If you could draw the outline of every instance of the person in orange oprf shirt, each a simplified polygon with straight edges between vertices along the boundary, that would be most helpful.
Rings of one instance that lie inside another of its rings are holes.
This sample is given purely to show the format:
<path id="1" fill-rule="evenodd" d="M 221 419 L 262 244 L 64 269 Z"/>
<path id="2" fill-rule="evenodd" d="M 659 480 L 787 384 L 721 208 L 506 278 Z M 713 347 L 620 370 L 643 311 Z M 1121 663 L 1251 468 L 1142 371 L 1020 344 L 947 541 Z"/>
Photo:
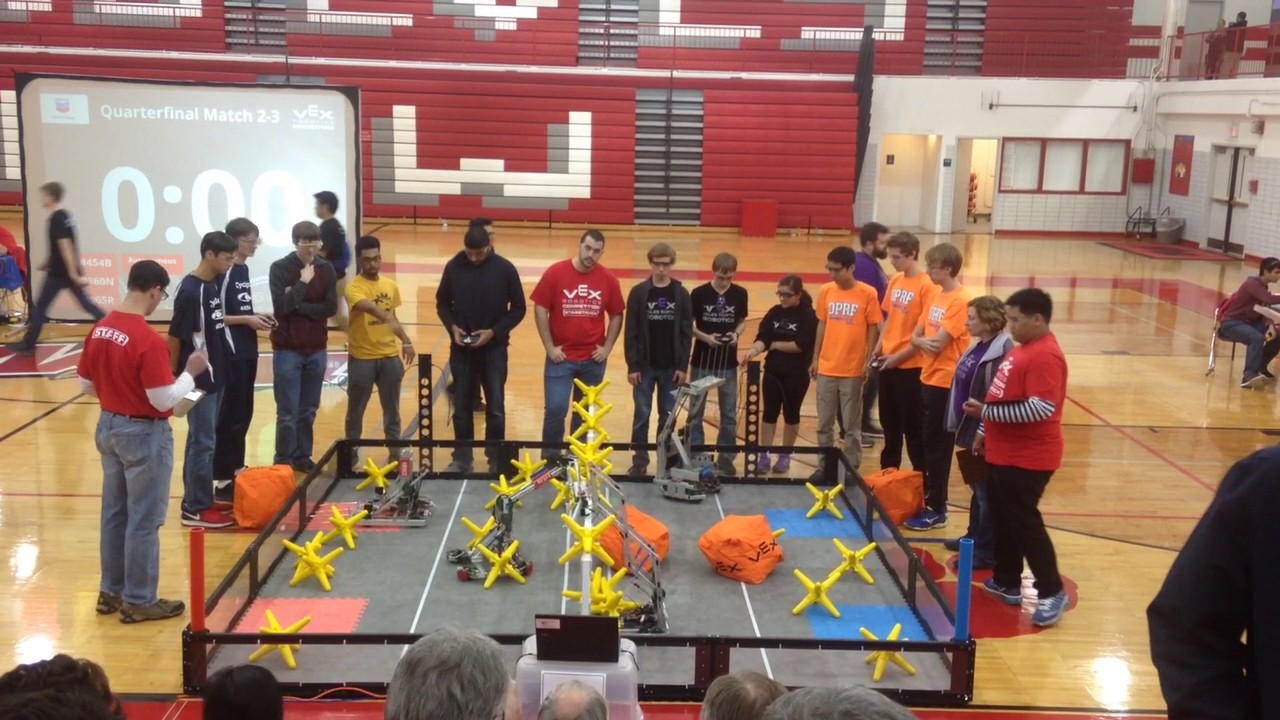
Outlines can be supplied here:
<path id="1" fill-rule="evenodd" d="M 947 242 L 931 247 L 926 253 L 927 273 L 937 288 L 926 300 L 926 309 L 911 339 L 912 344 L 920 350 L 924 360 L 921 373 L 923 418 L 925 509 L 918 515 L 903 523 L 908 530 L 923 531 L 946 527 L 948 488 L 955 434 L 946 431 L 947 401 L 958 361 L 971 341 L 967 326 L 968 295 L 957 279 L 963 260 L 960 250 Z"/>
<path id="2" fill-rule="evenodd" d="M 855 470 L 859 467 L 861 459 L 861 428 L 856 419 L 861 417 L 862 383 L 873 349 L 878 341 L 883 318 L 877 293 L 872 286 L 858 281 L 852 276 L 857 254 L 850 246 L 833 248 L 827 258 L 827 269 L 834 279 L 819 288 L 816 304 L 818 323 L 814 355 L 809 374 L 817 380 L 818 442 L 820 447 L 833 447 L 837 407 L 845 419 L 853 418 L 846 429 L 843 451 Z M 823 471 L 820 466 L 811 479 L 821 480 Z"/>
<path id="3" fill-rule="evenodd" d="M 904 442 L 913 468 L 920 471 L 925 467 L 920 409 L 921 399 L 921 370 L 926 357 L 911 341 L 929 300 L 936 287 L 919 263 L 920 240 L 910 233 L 902 232 L 890 238 L 888 244 L 889 259 L 899 274 L 890 279 L 883 304 L 885 322 L 880 344 L 875 353 L 875 362 L 880 368 L 879 418 L 884 431 L 884 445 L 880 458 L 880 469 L 901 467 Z"/>

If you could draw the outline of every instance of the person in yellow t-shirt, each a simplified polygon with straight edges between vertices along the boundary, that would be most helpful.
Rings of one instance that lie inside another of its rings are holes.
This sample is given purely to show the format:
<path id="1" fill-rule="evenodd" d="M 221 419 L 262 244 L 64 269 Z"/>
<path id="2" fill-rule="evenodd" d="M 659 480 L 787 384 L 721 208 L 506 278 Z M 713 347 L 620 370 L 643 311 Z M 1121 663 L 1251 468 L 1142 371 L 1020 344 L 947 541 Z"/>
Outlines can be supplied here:
<path id="1" fill-rule="evenodd" d="M 381 253 L 379 240 L 372 235 L 358 238 L 355 250 L 359 273 L 346 287 L 345 298 L 350 310 L 348 333 L 348 405 L 345 423 L 345 432 L 348 439 L 362 438 L 363 417 L 374 386 L 378 388 L 382 410 L 384 437 L 389 440 L 399 440 L 401 429 L 399 406 L 401 383 L 407 365 L 412 362 L 414 355 L 413 344 L 396 317 L 395 310 L 402 302 L 396 282 L 380 276 Z M 359 456 L 353 458 L 353 464 L 359 469 Z"/>
<path id="2" fill-rule="evenodd" d="M 833 447 L 837 408 L 845 419 L 855 419 L 846 428 L 843 451 L 855 470 L 861 461 L 861 425 L 855 420 L 862 417 L 862 381 L 880 334 L 882 315 L 876 290 L 870 285 L 857 281 L 852 274 L 857 254 L 850 246 L 833 248 L 827 258 L 827 269 L 834 280 L 820 287 L 815 305 L 818 321 L 814 353 L 809 375 L 817 380 L 818 444 L 823 447 Z M 823 471 L 821 466 L 812 478 L 820 481 Z"/>
<path id="3" fill-rule="evenodd" d="M 891 263 L 898 272 L 889 282 L 883 304 L 885 324 L 874 362 L 880 366 L 879 418 L 884 431 L 884 445 L 880 458 L 880 469 L 901 467 L 904 443 L 913 468 L 921 472 L 925 466 L 921 416 L 921 370 L 926 358 L 910 340 L 936 287 L 919 262 L 920 240 L 910 233 L 900 232 L 888 240 L 888 252 Z"/>
<path id="4" fill-rule="evenodd" d="M 946 408 L 951 385 L 959 359 L 970 343 L 970 334 L 967 328 L 967 312 L 969 296 L 957 279 L 963 263 L 961 252 L 949 242 L 930 247 L 926 254 L 927 273 L 937 288 L 926 301 L 925 309 L 910 341 L 920 352 L 924 359 L 921 372 L 922 387 L 925 508 L 919 515 L 906 521 L 904 525 L 908 530 L 925 531 L 946 526 L 949 476 L 954 448 L 954 434 L 946 430 Z"/>

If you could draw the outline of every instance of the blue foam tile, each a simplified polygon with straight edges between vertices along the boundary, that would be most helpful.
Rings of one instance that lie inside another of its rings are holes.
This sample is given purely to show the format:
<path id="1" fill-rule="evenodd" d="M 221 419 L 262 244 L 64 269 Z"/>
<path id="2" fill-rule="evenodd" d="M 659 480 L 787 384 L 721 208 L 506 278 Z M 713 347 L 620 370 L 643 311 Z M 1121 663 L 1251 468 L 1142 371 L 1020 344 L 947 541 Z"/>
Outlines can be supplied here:
<path id="1" fill-rule="evenodd" d="M 839 520 L 825 511 L 811 519 L 806 518 L 807 509 L 776 508 L 764 510 L 770 526 L 774 530 L 785 528 L 787 532 L 782 538 L 836 538 L 866 541 L 866 536 L 859 525 L 846 513 L 844 520 Z"/>
<path id="2" fill-rule="evenodd" d="M 819 606 L 811 606 L 804 611 L 815 637 L 822 639 L 864 639 L 858 629 L 863 626 L 880 639 L 886 639 L 895 624 L 902 623 L 903 629 L 898 639 L 928 640 L 928 635 L 912 611 L 907 606 L 873 605 L 856 605 L 836 604 L 843 617 L 834 618 L 826 609 Z"/>

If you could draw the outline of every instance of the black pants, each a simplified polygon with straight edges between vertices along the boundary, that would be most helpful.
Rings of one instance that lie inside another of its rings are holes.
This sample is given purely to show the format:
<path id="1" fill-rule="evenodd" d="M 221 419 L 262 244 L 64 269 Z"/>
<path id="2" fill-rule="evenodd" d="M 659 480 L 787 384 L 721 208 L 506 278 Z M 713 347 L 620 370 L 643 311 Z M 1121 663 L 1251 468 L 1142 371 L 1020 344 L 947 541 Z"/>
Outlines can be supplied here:
<path id="1" fill-rule="evenodd" d="M 902 468 L 902 453 L 905 439 L 906 451 L 913 469 L 923 472 L 925 466 L 922 433 L 921 403 L 922 399 L 920 368 L 901 369 L 895 368 L 880 371 L 879 415 L 884 434 L 884 445 L 880 459 L 880 468 Z"/>
<path id="2" fill-rule="evenodd" d="M 229 356 L 226 366 L 226 382 L 216 427 L 216 437 L 213 461 L 213 479 L 218 480 L 229 480 L 234 478 L 235 472 L 246 465 L 246 440 L 254 410 L 254 398 L 258 356 L 255 351 L 251 356 Z"/>
<path id="3" fill-rule="evenodd" d="M 1035 577 L 1038 596 L 1043 599 L 1062 592 L 1063 586 L 1058 569 L 1055 550 L 1038 509 L 1038 504 L 1052 475 L 1053 471 L 1038 471 L 1009 466 L 991 465 L 988 486 L 988 497 L 995 528 L 995 581 L 1006 587 L 1020 587 L 1024 557 Z"/>
<path id="4" fill-rule="evenodd" d="M 65 290 L 70 290 L 85 312 L 89 313 L 96 321 L 101 319 L 106 315 L 87 295 L 84 288 L 72 282 L 69 278 L 48 274 L 37 296 L 34 307 L 29 313 L 29 326 L 20 344 L 25 349 L 33 349 L 36 345 L 43 326 L 48 318 L 48 311 L 58 295 Z"/>
<path id="5" fill-rule="evenodd" d="M 454 385 L 454 407 L 453 418 L 455 439 L 459 441 L 471 441 L 475 440 L 474 411 L 479 395 L 478 388 L 482 387 L 486 404 L 485 411 L 485 442 L 495 443 L 505 440 L 505 405 L 504 388 L 508 372 L 508 345 L 492 342 L 480 348 L 468 349 L 453 344 L 450 354 L 450 367 Z M 455 448 L 452 459 L 469 463 L 473 457 L 472 448 Z M 493 462 L 497 448 L 491 445 L 486 448 L 486 456 Z"/>
<path id="6" fill-rule="evenodd" d="M 787 425 L 799 425 L 801 418 L 801 407 L 810 385 L 809 375 L 777 375 L 765 372 L 762 384 L 763 406 L 762 421 L 769 424 L 776 424 L 780 413 Z"/>
<path id="7" fill-rule="evenodd" d="M 924 454 L 924 473 L 925 503 L 927 508 L 946 515 L 949 487 L 949 477 L 954 449 L 954 434 L 946 430 L 946 408 L 950 389 L 922 384 L 921 399 L 923 410 L 922 435 Z"/>

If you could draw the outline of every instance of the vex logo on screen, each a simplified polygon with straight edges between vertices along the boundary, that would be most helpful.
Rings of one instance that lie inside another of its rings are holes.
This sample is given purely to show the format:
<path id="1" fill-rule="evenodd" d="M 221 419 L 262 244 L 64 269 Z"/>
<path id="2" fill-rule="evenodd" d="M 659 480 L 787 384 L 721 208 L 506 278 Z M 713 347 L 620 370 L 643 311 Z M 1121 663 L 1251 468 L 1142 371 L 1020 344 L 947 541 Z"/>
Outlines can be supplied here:
<path id="1" fill-rule="evenodd" d="M 65 94 L 41 93 L 41 118 L 43 123 L 50 124 L 89 124 L 89 104 L 87 95 L 81 94 Z"/>
<path id="2" fill-rule="evenodd" d="M 335 130 L 335 124 L 334 111 L 322 109 L 317 105 L 313 104 L 304 108 L 292 110 L 293 128 L 298 129 L 321 130 Z"/>

